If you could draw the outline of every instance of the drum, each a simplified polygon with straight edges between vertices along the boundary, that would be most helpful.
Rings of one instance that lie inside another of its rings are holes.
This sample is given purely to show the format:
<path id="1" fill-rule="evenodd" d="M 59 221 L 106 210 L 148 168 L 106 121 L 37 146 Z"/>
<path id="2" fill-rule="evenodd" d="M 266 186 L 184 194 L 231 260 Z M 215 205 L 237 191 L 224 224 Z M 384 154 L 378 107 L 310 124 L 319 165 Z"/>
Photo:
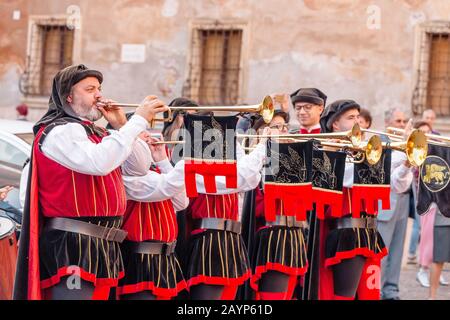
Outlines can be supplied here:
<path id="1" fill-rule="evenodd" d="M 16 264 L 17 256 L 17 243 L 15 233 L 15 223 L 11 220 L 4 217 L 0 217 L 0 300 L 8 300 L 12 299 L 13 286 L 14 282 Z"/>

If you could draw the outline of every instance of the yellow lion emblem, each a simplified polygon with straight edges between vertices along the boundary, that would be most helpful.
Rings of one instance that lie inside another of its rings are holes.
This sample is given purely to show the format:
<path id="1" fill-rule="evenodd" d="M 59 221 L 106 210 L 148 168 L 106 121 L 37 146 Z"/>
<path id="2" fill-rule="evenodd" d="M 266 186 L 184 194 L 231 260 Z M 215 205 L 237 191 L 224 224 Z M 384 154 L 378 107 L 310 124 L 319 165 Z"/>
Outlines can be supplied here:
<path id="1" fill-rule="evenodd" d="M 446 166 L 442 166 L 437 164 L 426 164 L 425 167 L 425 174 L 422 179 L 424 183 L 431 183 L 433 179 L 436 184 L 441 185 L 445 183 L 446 182 L 444 180 L 448 177 L 449 173 Z"/>

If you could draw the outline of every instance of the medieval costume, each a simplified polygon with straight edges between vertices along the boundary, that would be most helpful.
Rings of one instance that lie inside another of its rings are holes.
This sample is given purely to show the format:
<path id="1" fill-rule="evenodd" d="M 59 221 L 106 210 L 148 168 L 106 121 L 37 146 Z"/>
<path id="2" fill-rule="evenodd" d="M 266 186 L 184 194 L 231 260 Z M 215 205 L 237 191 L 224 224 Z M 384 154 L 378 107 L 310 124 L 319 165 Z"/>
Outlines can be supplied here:
<path id="1" fill-rule="evenodd" d="M 185 170 L 187 195 L 191 197 L 187 213 L 190 236 L 190 248 L 188 254 L 186 276 L 192 299 L 235 299 L 237 288 L 250 278 L 251 271 L 247 249 L 242 239 L 238 203 L 238 192 L 250 190 L 257 186 L 261 178 L 260 172 L 265 156 L 265 147 L 262 143 L 246 156 L 238 144 L 236 149 L 234 132 L 236 124 L 236 117 L 213 117 L 194 115 L 186 115 L 184 120 L 187 132 L 191 133 L 192 144 L 186 146 L 185 152 L 190 152 L 190 157 L 185 153 Z M 194 138 L 209 131 L 216 132 L 216 141 L 220 150 L 216 150 L 208 157 L 209 144 L 203 140 Z M 231 140 L 223 139 L 226 135 L 227 128 L 233 130 L 233 136 Z"/>
<path id="2" fill-rule="evenodd" d="M 264 191 L 256 188 L 256 219 L 258 219 L 255 248 L 253 252 L 254 271 L 250 283 L 257 300 L 291 300 L 299 277 L 305 274 L 307 267 L 305 227 L 307 226 L 306 218 L 307 211 L 312 209 L 312 185 L 311 181 L 313 142 L 287 143 L 277 143 L 269 141 L 267 147 L 267 161 L 265 168 Z M 261 204 L 257 199 L 261 197 L 264 199 Z"/>
<path id="3" fill-rule="evenodd" d="M 175 250 L 178 230 L 176 211 L 185 209 L 188 204 L 183 179 L 179 179 L 180 174 L 174 170 L 169 160 L 165 160 L 154 163 L 155 167 L 143 177 L 124 175 L 124 179 L 128 198 L 127 207 L 124 217 L 123 229 L 128 232 L 127 238 L 122 245 L 122 251 L 125 268 L 125 276 L 120 280 L 117 290 L 118 299 L 170 299 L 176 296 L 187 287 Z M 137 162 L 146 162 L 141 157 Z M 182 168 L 182 162 L 178 165 Z"/>
<path id="4" fill-rule="evenodd" d="M 73 85 L 88 77 L 96 77 L 101 84 L 103 78 L 100 72 L 79 65 L 65 68 L 55 76 L 47 114 L 34 126 L 35 139 L 33 144 L 16 275 L 14 299 L 40 299 L 45 298 L 62 299 L 72 291 L 75 299 L 107 299 L 110 288 L 116 286 L 124 271 L 119 244 L 127 234 L 120 229 L 126 206 L 126 198 L 120 166 L 140 143 L 135 143 L 137 136 L 147 128 L 147 121 L 139 116 L 133 116 L 119 131 L 111 133 L 87 120 L 78 117 L 66 100 Z M 69 284 L 60 281 L 74 275 L 79 276 L 82 286 L 76 290 L 68 290 Z"/>
<path id="5" fill-rule="evenodd" d="M 354 299 L 357 295 L 357 299 L 380 299 L 379 261 L 387 254 L 387 250 L 376 226 L 376 214 L 381 208 L 385 209 L 389 208 L 389 195 L 391 191 L 391 185 L 394 192 L 401 192 L 403 188 L 407 188 L 410 177 L 403 167 L 395 166 L 402 161 L 402 153 L 394 152 L 392 156 L 394 165 L 391 172 L 391 152 L 386 150 L 377 164 L 371 165 L 366 162 L 354 164 L 346 162 L 343 184 L 342 208 L 329 208 L 325 213 L 325 220 L 320 229 L 320 260 L 319 299 Z M 359 109 L 359 105 L 351 100 L 339 100 L 328 106 L 321 118 L 322 129 L 326 132 L 332 132 L 333 122 L 346 111 L 352 109 Z"/>

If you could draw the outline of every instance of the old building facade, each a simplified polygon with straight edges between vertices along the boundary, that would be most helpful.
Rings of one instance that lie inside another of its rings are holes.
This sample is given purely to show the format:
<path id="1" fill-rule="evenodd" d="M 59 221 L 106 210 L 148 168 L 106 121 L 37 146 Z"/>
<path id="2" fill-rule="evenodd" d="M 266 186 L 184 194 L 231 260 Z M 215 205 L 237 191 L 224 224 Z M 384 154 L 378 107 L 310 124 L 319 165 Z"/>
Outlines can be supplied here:
<path id="1" fill-rule="evenodd" d="M 384 110 L 395 106 L 416 115 L 426 108 L 433 108 L 438 114 L 438 129 L 450 131 L 450 0 L 327 0 L 279 1 L 261 0 L 107 0 L 95 1 L 79 0 L 44 1 L 8 0 L 0 2 L 0 110 L 2 117 L 15 118 L 15 106 L 23 102 L 30 106 L 30 119 L 35 120 L 45 111 L 53 75 L 64 65 L 83 63 L 104 73 L 103 96 L 123 102 L 138 102 L 147 95 L 155 94 L 168 102 L 173 98 L 182 95 L 190 97 L 206 105 L 257 104 L 266 94 L 291 92 L 300 87 L 318 87 L 328 94 L 329 101 L 346 98 L 354 99 L 373 113 L 376 127 L 382 127 Z"/>

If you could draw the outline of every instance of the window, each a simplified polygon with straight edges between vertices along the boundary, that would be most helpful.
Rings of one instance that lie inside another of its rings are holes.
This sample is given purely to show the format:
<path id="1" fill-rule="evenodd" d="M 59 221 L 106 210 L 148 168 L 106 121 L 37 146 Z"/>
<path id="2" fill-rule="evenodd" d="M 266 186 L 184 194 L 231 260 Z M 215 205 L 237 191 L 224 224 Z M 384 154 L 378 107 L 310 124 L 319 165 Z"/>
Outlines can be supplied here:
<path id="1" fill-rule="evenodd" d="M 230 28 L 231 29 L 214 28 L 210 29 L 206 28 L 199 28 L 194 30 L 191 53 L 190 72 L 186 86 L 185 84 L 183 95 L 189 97 L 197 102 L 201 105 L 236 105 L 239 99 L 240 83 L 242 37 L 243 33 L 242 29 Z"/>
<path id="2" fill-rule="evenodd" d="M 430 108 L 434 110 L 438 116 L 450 116 L 450 22 L 432 22 L 422 26 L 419 43 L 418 42 L 417 76 L 415 89 L 413 95 L 413 113 L 420 114 L 426 109 Z"/>
<path id="3" fill-rule="evenodd" d="M 21 169 L 22 169 L 23 166 L 28 157 L 26 154 L 10 143 L 6 141 L 2 140 L 0 140 L 0 164 L 3 164 L 14 168 Z"/>
<path id="4" fill-rule="evenodd" d="M 450 116 L 450 38 L 448 34 L 435 34 L 430 36 L 431 40 L 430 49 L 429 74 L 428 78 L 427 101 L 427 107 L 432 109 L 439 115 L 446 116 Z"/>
<path id="5" fill-rule="evenodd" d="M 20 87 L 22 92 L 26 95 L 48 96 L 51 92 L 52 80 L 56 73 L 61 69 L 72 64 L 73 60 L 74 31 L 69 29 L 66 25 L 66 19 L 48 19 L 46 20 L 39 20 L 32 24 L 29 42 L 29 53 L 27 57 L 27 65 L 24 74 L 22 75 Z"/>

